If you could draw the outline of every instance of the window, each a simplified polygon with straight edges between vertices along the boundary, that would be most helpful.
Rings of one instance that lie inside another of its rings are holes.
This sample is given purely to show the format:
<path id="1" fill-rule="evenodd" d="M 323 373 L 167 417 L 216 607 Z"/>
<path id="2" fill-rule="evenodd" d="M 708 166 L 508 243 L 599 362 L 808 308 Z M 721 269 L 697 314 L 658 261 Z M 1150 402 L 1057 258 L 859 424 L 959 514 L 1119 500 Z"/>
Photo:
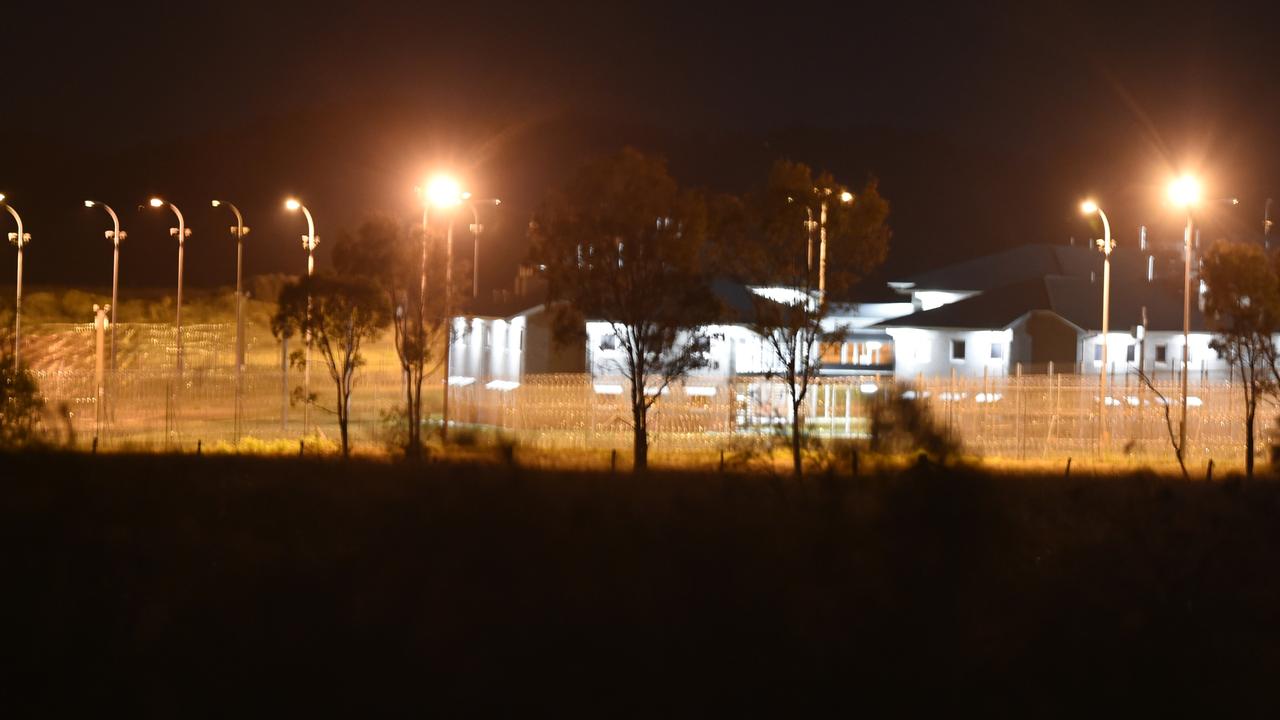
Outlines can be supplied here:
<path id="1" fill-rule="evenodd" d="M 964 340 L 951 340 L 951 360 L 963 360 L 965 357 L 966 349 Z"/>
<path id="2" fill-rule="evenodd" d="M 618 346 L 618 339 L 616 334 L 609 333 L 603 336 L 600 343 L 599 348 L 601 350 L 616 350 Z"/>
<path id="3" fill-rule="evenodd" d="M 1004 348 L 1003 343 L 992 343 L 990 349 L 990 359 L 1002 359 L 1004 355 Z"/>
<path id="4" fill-rule="evenodd" d="M 822 344 L 821 353 L 821 362 L 828 365 L 837 365 L 843 363 L 842 352 L 844 343 L 838 342 L 827 342 Z"/>
<path id="5" fill-rule="evenodd" d="M 1131 344 L 1127 346 L 1126 353 L 1126 358 L 1127 362 L 1132 363 L 1136 362 L 1136 345 Z"/>
<path id="6" fill-rule="evenodd" d="M 1160 363 L 1168 363 L 1167 354 L 1167 344 L 1160 344 L 1155 346 L 1155 362 Z"/>
<path id="7" fill-rule="evenodd" d="M 1103 346 L 1100 342 L 1094 346 L 1094 350 L 1093 357 L 1094 361 L 1099 362 L 1102 360 L 1102 354 Z"/>

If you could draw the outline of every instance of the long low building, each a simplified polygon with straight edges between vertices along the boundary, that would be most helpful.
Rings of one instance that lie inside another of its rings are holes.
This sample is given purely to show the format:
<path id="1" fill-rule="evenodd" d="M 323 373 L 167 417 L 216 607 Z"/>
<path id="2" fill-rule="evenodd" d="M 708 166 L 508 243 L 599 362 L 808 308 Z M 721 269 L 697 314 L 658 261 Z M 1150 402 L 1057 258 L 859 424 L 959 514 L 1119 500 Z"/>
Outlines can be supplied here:
<path id="1" fill-rule="evenodd" d="M 1085 245 L 1026 245 L 863 290 L 865 301 L 834 305 L 825 328 L 841 330 L 841 340 L 820 347 L 823 376 L 895 375 L 902 377 L 1060 372 L 1097 373 L 1103 365 L 1101 253 Z M 597 378 L 617 378 L 624 355 L 611 323 L 589 318 L 582 329 L 582 344 L 557 344 L 543 285 L 535 270 L 523 268 L 513 290 L 475 307 L 467 316 L 455 318 L 450 376 L 455 386 L 479 383 L 502 389 L 533 373 L 588 373 Z M 1112 255 L 1110 328 L 1105 339 L 1107 365 L 1113 374 L 1140 369 L 1156 378 L 1179 371 L 1183 351 L 1181 266 L 1144 246 L 1133 249 L 1118 248 Z M 752 287 L 720 279 L 712 287 L 726 310 L 726 321 L 702 329 L 707 364 L 693 375 L 708 381 L 769 375 L 777 363 L 764 340 L 751 330 L 748 318 L 754 303 L 763 300 L 782 303 L 807 302 L 805 294 L 792 288 Z M 1201 310 L 1203 289 L 1197 279 L 1190 312 L 1189 366 L 1192 373 L 1222 375 L 1230 370 L 1210 345 L 1212 336 Z"/>

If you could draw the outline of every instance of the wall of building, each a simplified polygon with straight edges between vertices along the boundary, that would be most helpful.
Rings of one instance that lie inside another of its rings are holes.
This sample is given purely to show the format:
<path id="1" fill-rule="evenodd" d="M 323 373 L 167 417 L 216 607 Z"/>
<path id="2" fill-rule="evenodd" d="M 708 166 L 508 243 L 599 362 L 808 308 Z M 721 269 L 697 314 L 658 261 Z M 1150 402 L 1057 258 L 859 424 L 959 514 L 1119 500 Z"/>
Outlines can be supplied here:
<path id="1" fill-rule="evenodd" d="M 895 375 L 908 380 L 922 374 L 928 377 L 949 376 L 953 370 L 959 376 L 980 377 L 986 374 L 1005 374 L 1011 366 L 1010 359 L 1014 333 L 1010 330 L 964 330 L 909 328 L 890 328 L 887 333 L 894 339 L 895 363 Z M 957 356 L 955 342 L 964 343 L 963 355 Z"/>

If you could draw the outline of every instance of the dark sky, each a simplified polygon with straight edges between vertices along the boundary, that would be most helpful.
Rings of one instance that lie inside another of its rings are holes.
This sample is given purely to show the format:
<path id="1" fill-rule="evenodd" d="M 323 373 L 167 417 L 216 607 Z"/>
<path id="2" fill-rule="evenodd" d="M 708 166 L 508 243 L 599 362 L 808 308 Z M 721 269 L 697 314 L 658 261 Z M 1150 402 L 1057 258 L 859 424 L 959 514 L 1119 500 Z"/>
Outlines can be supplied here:
<path id="1" fill-rule="evenodd" d="M 874 173 L 893 208 L 892 276 L 1024 242 L 1057 242 L 1094 232 L 1075 210 L 1080 197 L 1093 193 L 1108 210 L 1121 243 L 1135 242 L 1137 225 L 1148 223 L 1156 240 L 1174 241 L 1182 219 L 1162 202 L 1165 179 L 1184 168 L 1202 173 L 1212 196 L 1239 196 L 1241 206 L 1205 211 L 1206 233 L 1242 236 L 1260 231 L 1264 198 L 1280 195 L 1280 65 L 1277 11 L 1218 4 L 973 3 L 940 8 L 931 3 L 774 4 L 763 12 L 736 5 L 648 4 L 625 7 L 531 3 L 386 3 L 101 4 L 94 10 L 47 2 L 4 9 L 6 85 L 0 107 L 0 183 L 34 236 L 27 260 L 28 282 L 107 286 L 111 267 L 104 215 L 81 207 L 86 196 L 114 204 L 130 233 L 122 262 L 122 289 L 171 285 L 175 252 L 163 213 L 135 209 L 152 192 L 174 200 L 190 218 L 188 282 L 224 286 L 234 280 L 234 255 L 225 216 L 207 207 L 214 195 L 240 204 L 251 226 L 247 273 L 302 270 L 301 219 L 280 209 L 283 197 L 297 192 L 316 214 L 322 249 L 372 211 L 414 216 L 413 186 L 430 170 L 446 167 L 465 177 L 476 196 L 501 196 L 505 204 L 489 222 L 483 279 L 488 287 L 505 286 L 524 253 L 524 225 L 541 194 L 587 157 L 628 144 L 665 154 L 682 182 L 738 192 L 759 183 L 775 157 L 788 157 L 830 170 L 853 185 Z M 0 251 L 0 278 L 12 282 L 14 251 Z"/>

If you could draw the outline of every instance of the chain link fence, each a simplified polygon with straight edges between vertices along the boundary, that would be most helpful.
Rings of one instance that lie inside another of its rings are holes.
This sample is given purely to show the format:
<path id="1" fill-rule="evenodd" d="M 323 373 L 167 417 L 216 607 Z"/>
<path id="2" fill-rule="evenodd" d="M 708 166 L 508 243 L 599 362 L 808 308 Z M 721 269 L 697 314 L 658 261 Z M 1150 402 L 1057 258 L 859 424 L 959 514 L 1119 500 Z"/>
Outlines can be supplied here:
<path id="1" fill-rule="evenodd" d="M 311 389 L 317 399 L 308 412 L 296 391 L 303 385 L 303 371 L 284 362 L 287 354 L 273 337 L 251 334 L 244 372 L 234 368 L 234 328 L 229 325 L 196 326 L 184 329 L 185 372 L 178 377 L 173 328 L 148 324 L 117 328 L 118 371 L 105 373 L 101 398 L 95 386 L 92 325 L 37 327 L 26 348 L 47 407 L 46 426 L 64 442 L 86 448 L 95 442 L 112 449 L 187 450 L 237 442 L 294 442 L 306 436 L 337 441 L 335 386 L 318 354 L 313 358 Z M 1010 375 L 900 379 L 883 376 L 824 378 L 811 387 L 802 411 L 807 433 L 820 440 L 869 439 L 872 404 L 896 391 L 928 406 L 939 422 L 959 438 L 967 454 L 1020 463 L 1059 462 L 1068 457 L 1097 462 L 1162 465 L 1176 462 L 1169 437 L 1177 436 L 1181 405 L 1180 378 L 1169 373 L 1148 386 L 1133 373 L 1113 375 L 1103 402 L 1097 375 L 1018 373 Z M 451 433 L 462 439 L 482 434 L 547 453 L 629 451 L 632 422 L 626 381 L 577 375 L 536 375 L 515 382 L 478 380 L 450 387 Z M 784 384 L 760 378 L 690 380 L 661 390 L 648 419 L 653 451 L 696 453 L 709 458 L 741 438 L 784 438 L 792 416 Z M 405 395 L 404 379 L 393 351 L 385 344 L 371 347 L 352 394 L 351 439 L 358 448 L 392 450 L 397 442 Z M 1200 375 L 1188 379 L 1188 459 L 1240 464 L 1244 450 L 1242 393 L 1228 381 Z M 424 418 L 439 427 L 444 387 L 439 375 L 424 383 Z M 1260 419 L 1275 415 L 1273 407 L 1259 414 Z"/>

